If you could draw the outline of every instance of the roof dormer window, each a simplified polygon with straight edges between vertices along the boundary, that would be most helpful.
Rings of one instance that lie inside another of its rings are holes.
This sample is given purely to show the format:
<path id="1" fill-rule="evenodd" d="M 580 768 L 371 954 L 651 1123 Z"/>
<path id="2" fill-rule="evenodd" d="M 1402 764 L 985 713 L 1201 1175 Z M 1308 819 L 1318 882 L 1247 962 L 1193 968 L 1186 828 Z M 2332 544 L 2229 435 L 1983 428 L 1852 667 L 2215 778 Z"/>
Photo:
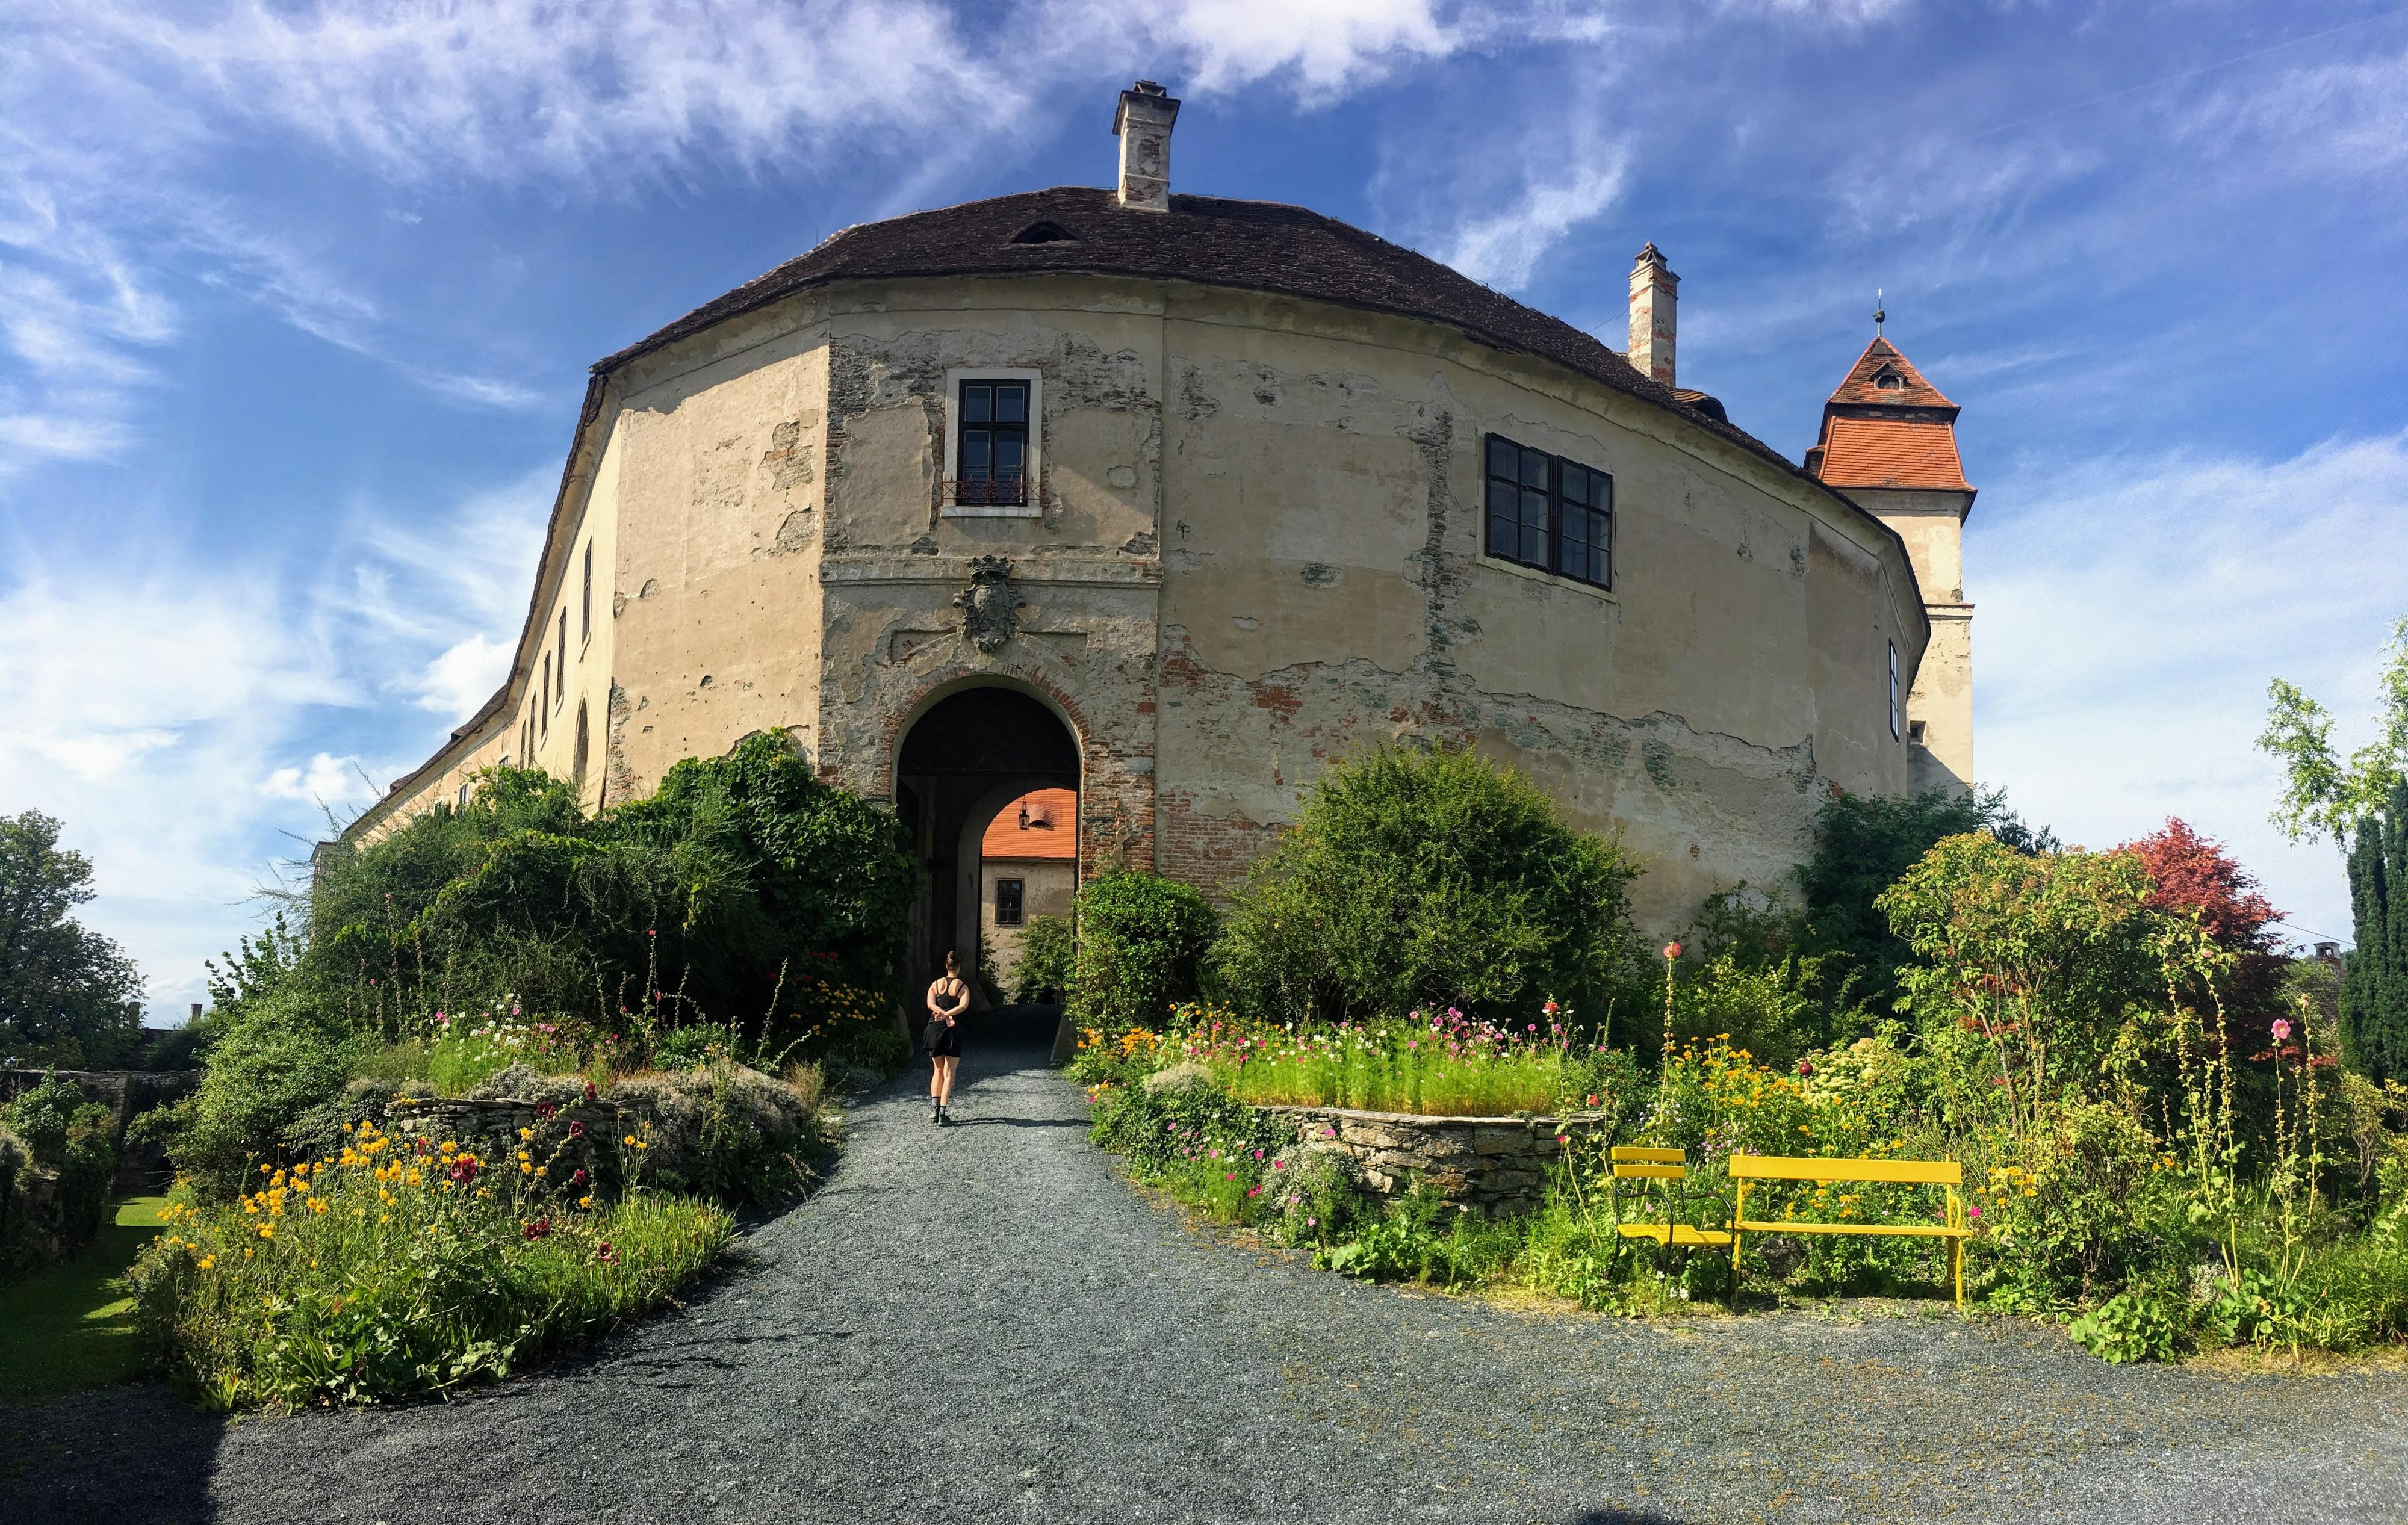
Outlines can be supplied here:
<path id="1" fill-rule="evenodd" d="M 1878 389 L 1886 391 L 1902 390 L 1905 384 L 1902 377 L 1894 370 L 1885 368 L 1874 377 L 1873 385 Z"/>
<path id="2" fill-rule="evenodd" d="M 1016 245 L 1034 245 L 1078 242 L 1077 237 L 1059 224 L 1051 221 L 1040 220 L 1028 225 L 1013 235 L 1008 242 Z"/>

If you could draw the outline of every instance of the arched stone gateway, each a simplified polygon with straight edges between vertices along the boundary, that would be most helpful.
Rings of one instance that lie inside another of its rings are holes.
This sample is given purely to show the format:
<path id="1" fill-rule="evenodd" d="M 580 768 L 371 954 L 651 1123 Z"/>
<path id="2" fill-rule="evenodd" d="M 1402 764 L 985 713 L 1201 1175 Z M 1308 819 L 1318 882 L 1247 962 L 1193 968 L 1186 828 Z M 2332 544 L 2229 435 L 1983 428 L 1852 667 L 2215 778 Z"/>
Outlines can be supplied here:
<path id="1" fill-rule="evenodd" d="M 975 980 L 982 906 L 982 840 L 1000 810 L 1035 790 L 1079 790 L 1082 776 L 1079 738 L 1056 711 L 1025 689 L 990 682 L 953 690 L 921 711 L 903 733 L 896 756 L 894 800 L 897 814 L 910 830 L 924 876 L 913 915 L 912 968 L 916 979 L 932 977 L 949 948 L 960 954 L 966 976 Z"/>

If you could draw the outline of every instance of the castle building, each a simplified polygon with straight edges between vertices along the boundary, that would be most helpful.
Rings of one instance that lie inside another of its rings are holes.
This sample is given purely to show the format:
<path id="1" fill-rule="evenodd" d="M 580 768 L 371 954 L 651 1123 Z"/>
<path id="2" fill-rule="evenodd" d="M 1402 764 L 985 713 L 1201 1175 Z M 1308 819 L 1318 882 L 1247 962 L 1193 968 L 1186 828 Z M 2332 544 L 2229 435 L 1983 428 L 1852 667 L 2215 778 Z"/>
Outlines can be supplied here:
<path id="1" fill-rule="evenodd" d="M 1685 926 L 1704 895 L 1745 882 L 1775 887 L 1810 847 L 1814 810 L 1834 790 L 1892 793 L 1969 758 L 1947 683 L 1917 682 L 1956 592 L 1955 530 L 1929 469 L 1877 481 L 1856 444 L 1956 409 L 1882 345 L 1907 389 L 1842 387 L 1811 468 L 1788 461 L 1675 377 L 1678 279 L 1652 244 L 1631 271 L 1628 354 L 1379 237 L 1296 207 L 1173 193 L 1168 152 L 1179 103 L 1143 81 L 1119 97 L 1117 186 L 1032 191 L 851 228 L 593 367 L 509 677 L 480 711 L 351 828 L 355 836 L 467 796 L 481 768 L 516 762 L 574 779 L 592 808 L 646 794 L 673 762 L 782 726 L 824 777 L 899 812 L 927 864 L 914 957 L 975 948 L 1004 878 L 982 870 L 996 819 L 1039 791 L 1063 791 L 1075 875 L 1129 862 L 1228 892 L 1328 764 L 1396 737 L 1465 744 L 1524 771 L 1582 828 L 1617 834 L 1646 864 L 1635 908 L 1651 931 Z M 1908 739 L 1920 697 L 1932 704 L 1921 752 Z"/>

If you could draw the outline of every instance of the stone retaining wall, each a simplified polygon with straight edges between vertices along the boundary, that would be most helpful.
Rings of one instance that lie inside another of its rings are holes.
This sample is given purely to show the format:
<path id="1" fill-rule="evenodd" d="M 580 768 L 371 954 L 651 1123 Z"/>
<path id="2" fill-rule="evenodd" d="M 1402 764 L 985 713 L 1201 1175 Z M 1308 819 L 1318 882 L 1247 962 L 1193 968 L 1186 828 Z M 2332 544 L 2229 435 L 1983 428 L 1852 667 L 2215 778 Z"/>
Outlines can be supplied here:
<path id="1" fill-rule="evenodd" d="M 1607 1125 L 1598 1119 L 1507 1117 L 1431 1117 L 1326 1107 L 1267 1106 L 1256 1109 L 1290 1123 L 1303 1145 L 1336 1149 L 1351 1158 L 1367 1188 L 1384 1196 L 1403 1192 L 1418 1181 L 1427 1184 L 1451 1202 L 1494 1218 L 1537 1206 L 1550 1168 L 1563 1149 L 1559 1137 L 1586 1137 Z"/>

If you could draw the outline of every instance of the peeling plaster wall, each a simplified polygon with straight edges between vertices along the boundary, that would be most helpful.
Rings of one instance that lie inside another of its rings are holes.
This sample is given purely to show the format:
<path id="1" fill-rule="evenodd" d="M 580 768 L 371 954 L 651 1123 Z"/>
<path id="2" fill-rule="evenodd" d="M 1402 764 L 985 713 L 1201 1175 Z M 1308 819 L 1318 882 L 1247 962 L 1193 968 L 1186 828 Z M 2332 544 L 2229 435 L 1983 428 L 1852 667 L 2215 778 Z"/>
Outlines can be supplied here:
<path id="1" fill-rule="evenodd" d="M 610 798 L 619 800 L 649 794 L 670 765 L 685 757 L 721 755 L 745 734 L 780 726 L 791 727 L 807 748 L 817 747 L 821 605 L 817 574 L 824 542 L 827 353 L 824 334 L 788 316 L 728 325 L 704 364 L 676 351 L 630 376 L 614 416 L 605 475 L 616 464 L 617 552 L 611 573 L 618 654 L 609 702 Z"/>
<path id="2" fill-rule="evenodd" d="M 1907 759 L 1887 730 L 1887 647 L 1894 638 L 1911 665 L 1922 632 L 1899 629 L 1900 606 L 1877 531 L 1830 519 L 1818 492 L 1714 440 L 1682 438 L 1657 410 L 1430 325 L 1219 291 L 1184 290 L 1169 303 L 1159 859 L 1165 873 L 1229 888 L 1328 760 L 1359 754 L 1383 737 L 1417 734 L 1460 740 L 1532 775 L 1584 828 L 1620 832 L 1651 867 L 1637 892 L 1641 919 L 1657 930 L 1683 926 L 1704 895 L 1740 881 L 1774 884 L 1805 850 L 1813 811 L 1830 786 L 1885 792 L 1904 787 Z M 1483 437 L 1492 431 L 1614 474 L 1616 587 L 1611 593 L 1482 557 Z"/>
<path id="3" fill-rule="evenodd" d="M 609 716 L 610 797 L 643 793 L 680 757 L 720 754 L 746 733 L 784 723 L 801 734 L 824 777 L 891 802 L 898 746 L 920 714 L 963 686 L 1005 682 L 1042 697 L 1081 742 L 1080 871 L 1124 860 L 1227 891 L 1330 762 L 1402 734 L 1458 740 L 1528 772 L 1585 829 L 1620 832 L 1648 863 L 1637 907 L 1651 931 L 1684 926 L 1704 895 L 1743 880 L 1771 886 L 1805 850 L 1813 808 L 1832 788 L 1887 793 L 1908 787 L 1909 753 L 1888 732 L 1887 648 L 1910 674 L 1923 652 L 1918 590 L 1896 542 L 1791 474 L 1653 406 L 1527 357 L 1500 353 L 1439 324 L 1178 282 L 1053 276 L 855 282 L 800 294 L 636 361 L 613 380 L 590 502 L 610 527 L 614 625 L 601 673 L 572 669 Z M 1482 557 L 1482 443 L 1491 430 L 1614 475 L 1616 588 L 1607 592 Z M 945 511 L 947 372 L 993 367 L 1040 373 L 1040 514 L 982 519 Z M 961 598 L 982 556 L 1010 559 L 1014 632 L 991 654 L 967 637 Z"/>

